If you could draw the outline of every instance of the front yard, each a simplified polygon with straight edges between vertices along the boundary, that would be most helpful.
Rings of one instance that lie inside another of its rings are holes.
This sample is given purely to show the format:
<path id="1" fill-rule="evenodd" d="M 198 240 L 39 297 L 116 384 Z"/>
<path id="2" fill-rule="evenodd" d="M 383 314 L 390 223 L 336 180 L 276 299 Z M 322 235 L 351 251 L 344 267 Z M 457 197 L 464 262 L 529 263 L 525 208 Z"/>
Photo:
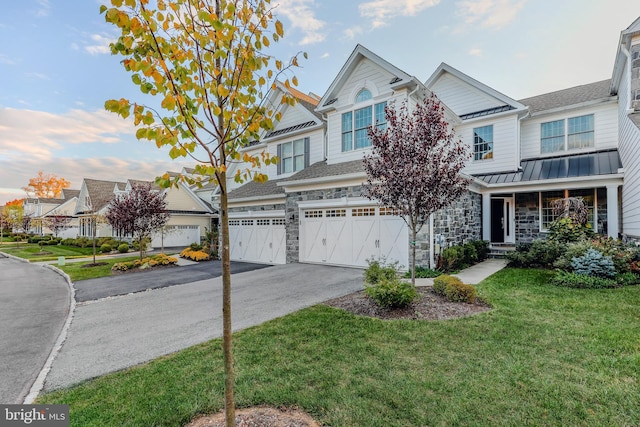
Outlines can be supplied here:
<path id="1" fill-rule="evenodd" d="M 0 251 L 18 257 L 23 258 L 31 262 L 50 261 L 57 260 L 59 256 L 64 256 L 68 258 L 77 258 L 93 256 L 93 247 L 85 247 L 83 248 L 75 246 L 57 245 L 49 245 L 41 246 L 37 244 L 23 243 L 15 244 L 17 243 L 5 243 L 0 246 Z"/>
<path id="2" fill-rule="evenodd" d="M 600 290 L 558 288 L 548 284 L 549 271 L 506 268 L 478 285 L 479 295 L 490 302 L 494 310 L 462 319 L 441 321 L 403 320 L 386 321 L 359 316 L 327 306 L 316 306 L 235 334 L 234 346 L 237 374 L 236 397 L 238 408 L 260 405 L 302 408 L 323 424 L 338 426 L 506 425 L 640 425 L 640 286 Z M 71 426 L 181 426 L 200 414 L 221 411 L 223 403 L 222 355 L 220 340 L 214 340 L 135 368 L 99 378 L 74 388 L 42 396 L 38 403 L 63 403 L 71 405 Z"/>

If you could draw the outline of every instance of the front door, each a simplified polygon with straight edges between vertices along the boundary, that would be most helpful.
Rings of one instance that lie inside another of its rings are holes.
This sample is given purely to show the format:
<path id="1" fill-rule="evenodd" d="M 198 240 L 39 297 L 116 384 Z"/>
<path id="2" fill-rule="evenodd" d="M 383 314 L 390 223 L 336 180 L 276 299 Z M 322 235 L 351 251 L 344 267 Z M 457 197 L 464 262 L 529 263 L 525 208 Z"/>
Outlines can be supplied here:
<path id="1" fill-rule="evenodd" d="M 515 225 L 514 214 L 515 216 L 514 197 L 506 197 L 504 198 L 496 198 L 491 200 L 491 242 L 498 243 L 515 243 L 515 235 L 514 231 Z"/>

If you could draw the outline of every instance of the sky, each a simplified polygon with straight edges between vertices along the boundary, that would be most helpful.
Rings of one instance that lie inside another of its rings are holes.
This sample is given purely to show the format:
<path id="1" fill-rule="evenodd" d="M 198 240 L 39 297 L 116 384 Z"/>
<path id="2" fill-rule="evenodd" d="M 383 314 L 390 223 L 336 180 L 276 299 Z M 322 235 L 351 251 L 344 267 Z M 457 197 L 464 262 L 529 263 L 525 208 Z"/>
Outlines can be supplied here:
<path id="1" fill-rule="evenodd" d="M 272 0 L 277 16 L 284 24 L 285 36 L 270 52 L 284 60 L 302 51 L 309 56 L 296 71 L 301 91 L 323 95 L 358 42 L 404 71 L 425 82 L 442 61 L 514 99 L 518 99 L 610 78 L 620 34 L 640 15 L 640 2 L 635 0 Z M 117 39 L 117 28 L 105 22 L 98 8 L 109 0 L 22 0 L 4 2 L 0 22 L 0 197 L 0 206 L 12 199 L 24 197 L 23 187 L 40 171 L 66 178 L 74 189 L 79 189 L 84 178 L 120 181 L 131 179 L 151 180 L 167 171 L 176 171 L 191 164 L 185 160 L 171 160 L 167 153 L 148 141 L 137 141 L 132 123 L 104 110 L 105 100 L 124 98 L 136 101 L 141 95 L 120 63 L 121 57 L 110 55 L 109 44 Z"/>

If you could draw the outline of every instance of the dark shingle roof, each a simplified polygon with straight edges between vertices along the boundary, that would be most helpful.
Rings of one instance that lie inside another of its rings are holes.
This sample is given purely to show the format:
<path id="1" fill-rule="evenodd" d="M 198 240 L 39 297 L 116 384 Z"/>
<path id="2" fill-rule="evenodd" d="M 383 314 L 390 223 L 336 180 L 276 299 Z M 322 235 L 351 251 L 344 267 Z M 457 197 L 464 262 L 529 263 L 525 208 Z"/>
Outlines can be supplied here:
<path id="1" fill-rule="evenodd" d="M 546 180 L 616 174 L 622 166 L 620 158 L 617 150 L 609 150 L 594 153 L 548 158 L 522 160 L 520 171 L 478 175 L 474 176 L 488 184 L 517 183 L 522 182 Z"/>
<path id="2" fill-rule="evenodd" d="M 84 180 L 91 203 L 93 211 L 98 211 L 107 205 L 114 197 L 114 190 L 117 184 L 119 189 L 124 190 L 126 183 L 119 182 L 88 179 L 85 178 Z"/>
<path id="3" fill-rule="evenodd" d="M 66 200 L 68 200 L 74 197 L 78 197 L 80 193 L 80 190 L 76 190 L 64 189 L 62 191 L 62 197 Z"/>
<path id="4" fill-rule="evenodd" d="M 247 198 L 284 194 L 284 189 L 276 184 L 282 180 L 268 180 L 267 182 L 263 183 L 252 181 L 230 192 L 228 198 L 230 200 L 244 199 Z"/>
<path id="5" fill-rule="evenodd" d="M 611 80 L 606 80 L 549 93 L 519 100 L 521 104 L 528 106 L 531 113 L 534 113 L 553 109 L 611 97 L 609 92 Z"/>
<path id="6" fill-rule="evenodd" d="M 328 165 L 325 161 L 315 163 L 283 181 L 293 181 L 320 178 L 330 176 L 338 176 L 353 173 L 364 172 L 363 160 L 356 160 L 347 162 Z"/>

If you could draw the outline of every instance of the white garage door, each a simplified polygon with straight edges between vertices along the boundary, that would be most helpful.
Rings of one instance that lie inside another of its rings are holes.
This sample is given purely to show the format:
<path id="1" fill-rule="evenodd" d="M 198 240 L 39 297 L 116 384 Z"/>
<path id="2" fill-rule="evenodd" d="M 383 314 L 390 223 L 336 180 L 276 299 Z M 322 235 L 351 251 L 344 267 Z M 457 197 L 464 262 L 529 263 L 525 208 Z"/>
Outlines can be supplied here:
<path id="1" fill-rule="evenodd" d="M 241 219 L 229 219 L 230 259 L 240 261 L 279 264 L 286 264 L 286 243 L 285 218 L 241 218 Z"/>
<path id="2" fill-rule="evenodd" d="M 186 247 L 193 243 L 200 243 L 200 227 L 196 225 L 180 225 L 178 226 L 167 226 L 162 233 L 154 233 L 152 237 L 152 247 L 156 248 L 167 247 Z"/>
<path id="3" fill-rule="evenodd" d="M 385 259 L 389 262 L 398 261 L 403 267 L 408 267 L 408 229 L 403 219 L 397 216 L 389 208 L 367 207 L 346 207 L 338 208 L 307 209 L 302 211 L 300 225 L 300 261 L 305 262 L 366 267 L 368 259 Z"/>

